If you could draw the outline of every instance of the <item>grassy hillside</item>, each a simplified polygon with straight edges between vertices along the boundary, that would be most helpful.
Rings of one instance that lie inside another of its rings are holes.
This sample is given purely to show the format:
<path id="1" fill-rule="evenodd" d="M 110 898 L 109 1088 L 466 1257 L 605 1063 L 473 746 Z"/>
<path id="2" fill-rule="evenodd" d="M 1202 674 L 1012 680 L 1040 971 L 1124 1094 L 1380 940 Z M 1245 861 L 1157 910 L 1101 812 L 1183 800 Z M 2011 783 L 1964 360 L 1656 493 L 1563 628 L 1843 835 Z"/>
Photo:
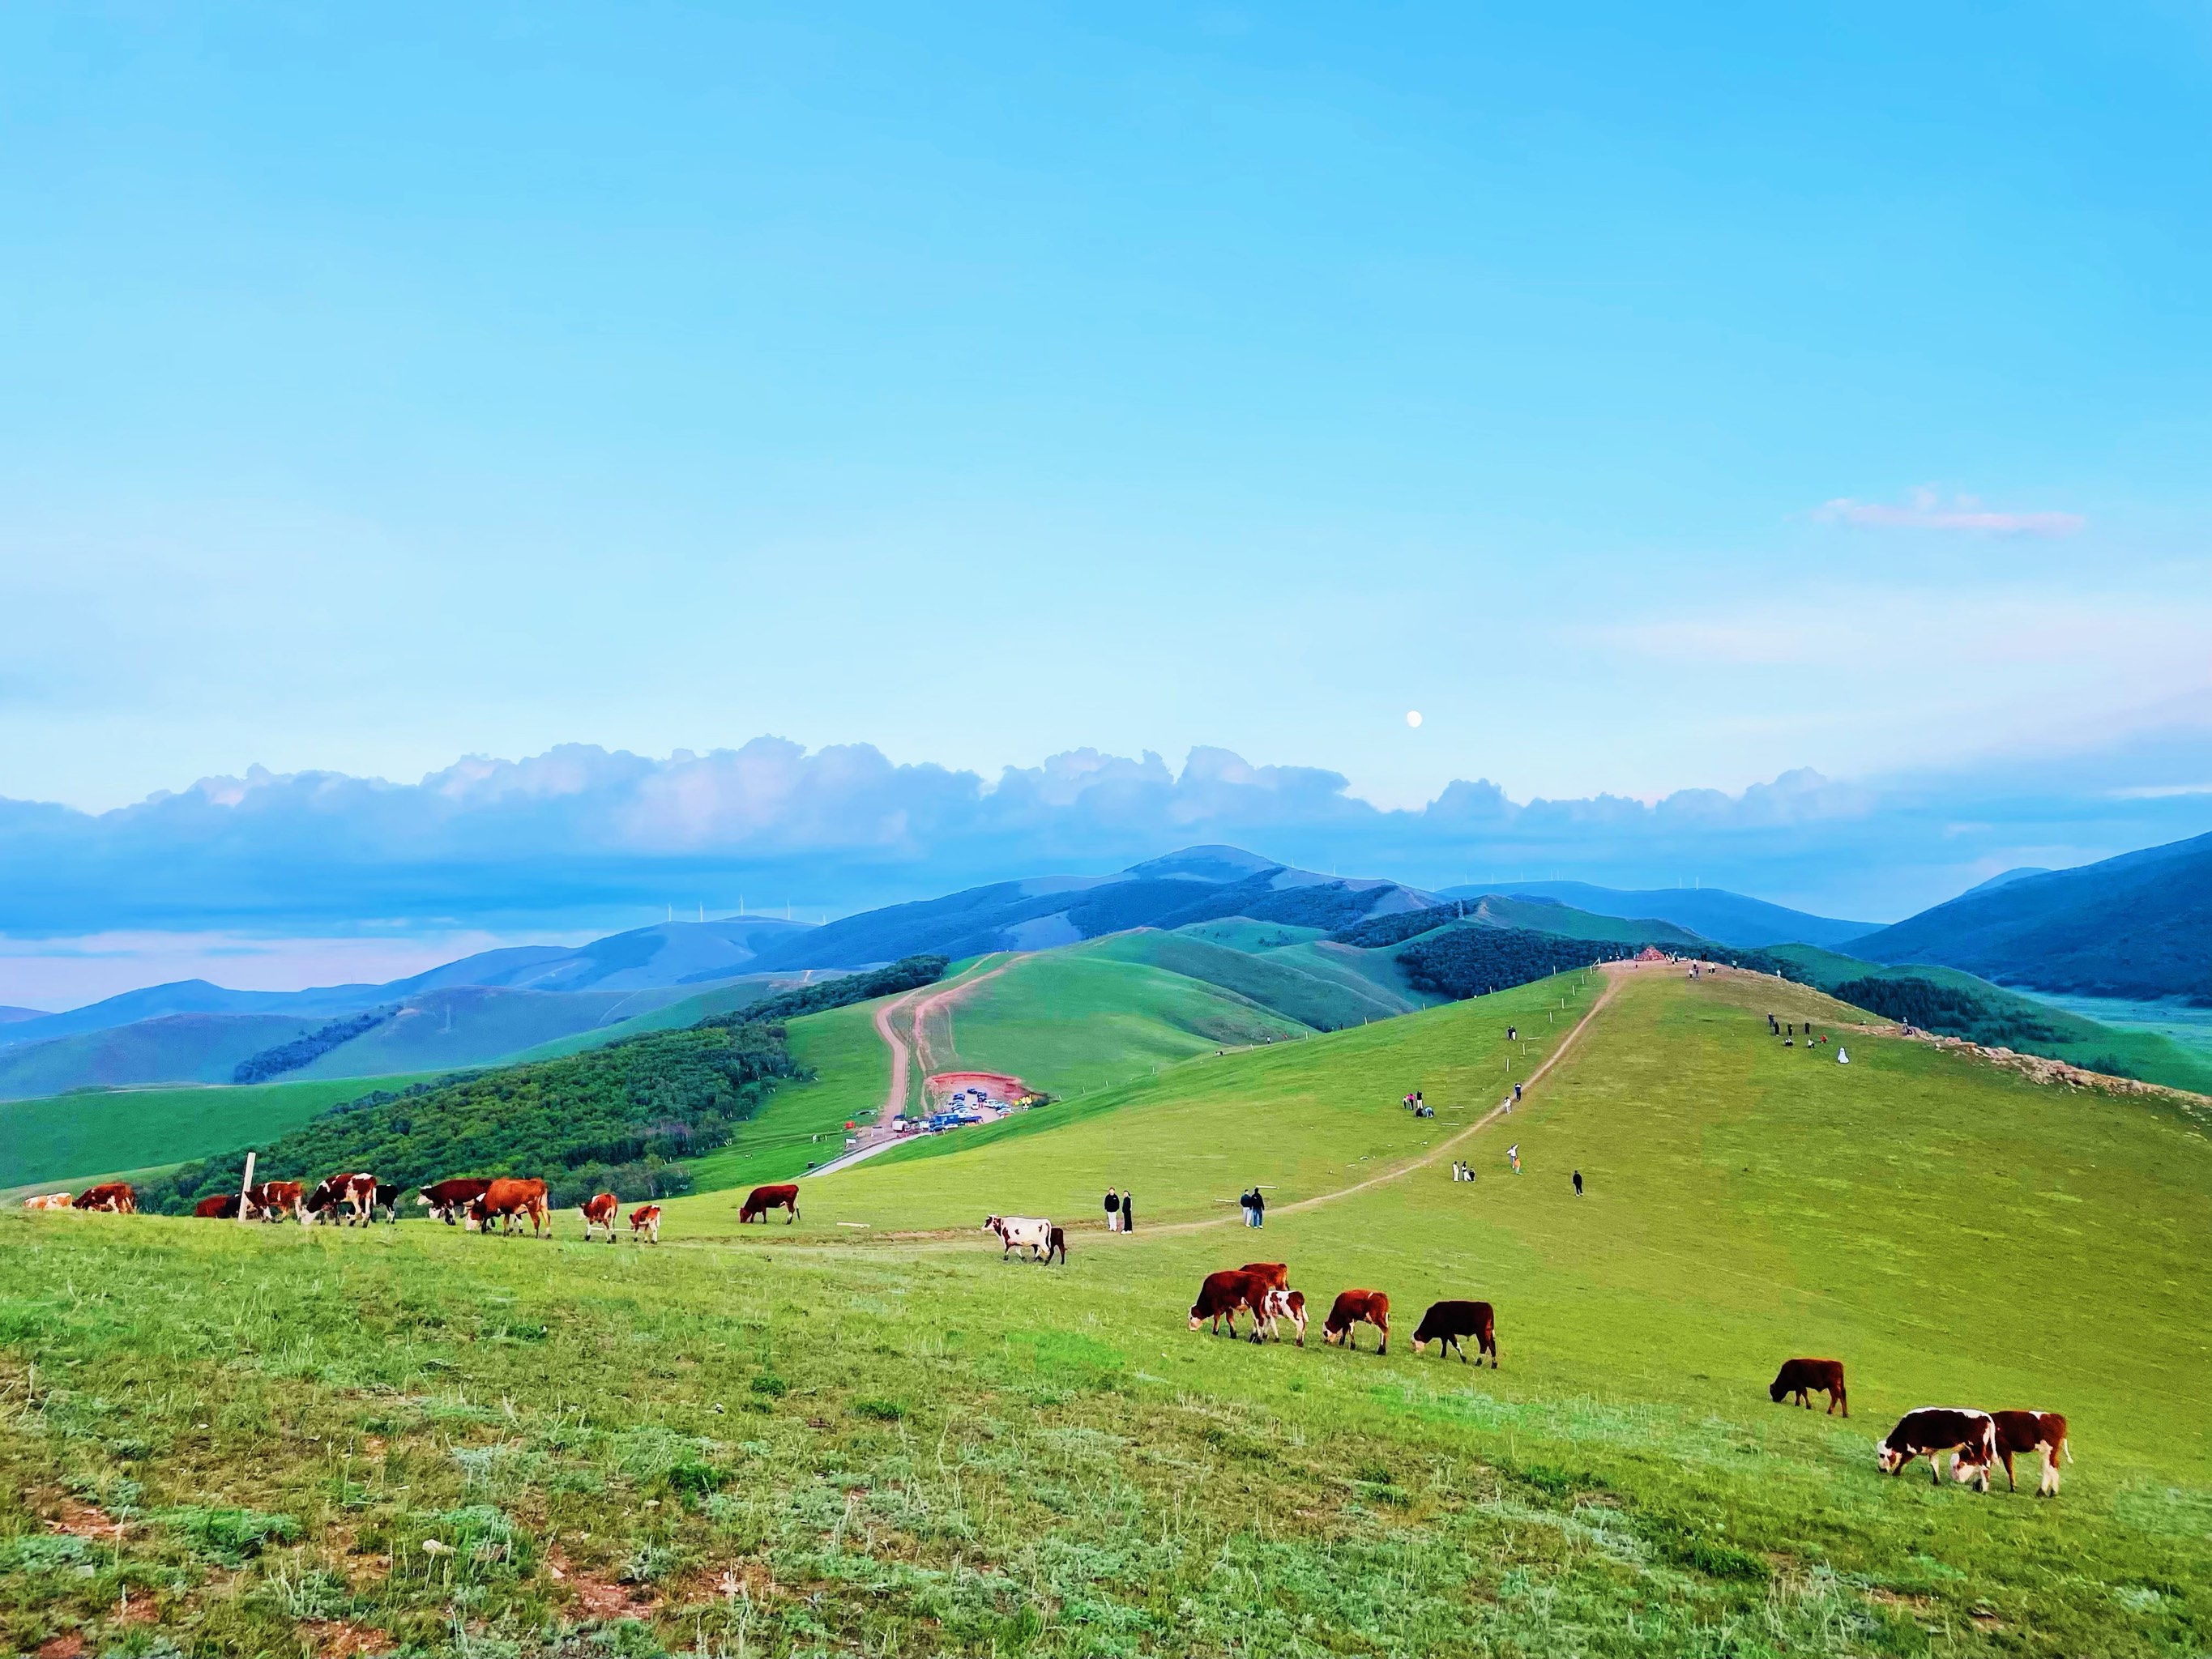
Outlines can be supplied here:
<path id="1" fill-rule="evenodd" d="M 295 1075 L 303 1078 L 356 1077 L 488 1065 L 559 1038 L 595 1033 L 610 1025 L 687 998 L 690 994 L 670 987 L 625 991 L 548 992 L 469 986 L 433 990 L 412 998 L 385 1022 L 326 1054 Z"/>
<path id="2" fill-rule="evenodd" d="M 2066 1061 L 2096 1072 L 2127 1076 L 2203 1093 L 2212 1093 L 2212 1055 L 2153 1030 L 2112 1027 L 2043 1000 L 2027 997 L 1958 969 L 1923 964 L 1889 967 L 1810 947 L 1784 946 L 1768 953 L 1788 964 L 1792 975 L 1832 992 L 1851 991 L 1853 1000 L 1865 1002 L 1869 994 L 1853 988 L 1866 981 L 1900 982 L 1923 981 L 1948 994 L 1939 1017 L 1918 1016 L 1923 1029 Z M 1880 1010 L 1890 1018 L 1916 1004 L 1900 1000 L 1893 1007 Z"/>
<path id="3" fill-rule="evenodd" d="M 248 1086 L 179 1086 L 87 1091 L 44 1098 L 0 1103 L 0 1188 L 49 1181 L 61 1184 L 115 1169 L 172 1164 L 268 1142 L 302 1124 L 330 1106 L 376 1089 L 404 1089 L 434 1073 L 389 1078 L 289 1081 Z"/>
<path id="4" fill-rule="evenodd" d="M 748 1006 L 797 981 L 793 977 L 780 975 L 735 981 L 686 996 L 634 1017 L 620 1019 L 514 1052 L 505 1058 L 512 1064 L 568 1055 L 649 1031 L 680 1029 L 705 1018 Z"/>
<path id="5" fill-rule="evenodd" d="M 1059 1097 L 1086 1093 L 1206 1050 L 1310 1036 L 1310 1028 L 1225 989 L 1118 955 L 1121 947 L 1111 939 L 1012 959 L 1002 972 L 951 1004 L 949 1021 L 931 1029 L 930 1070 L 966 1067 L 1012 1073 Z"/>
<path id="6" fill-rule="evenodd" d="M 2152 1000 L 2074 996 L 2048 993 L 2039 994 L 2039 1000 L 2115 1030 L 2147 1032 L 2165 1037 L 2186 1051 L 2212 1064 L 2212 1009 L 2167 1000 Z"/>
<path id="7" fill-rule="evenodd" d="M 1449 1152 L 1394 1103 L 1405 1085 L 1473 1111 L 1522 1057 L 1502 1034 L 1591 988 L 1544 985 L 1273 1050 L 1197 1060 L 1017 1131 L 821 1181 L 801 1225 L 737 1231 L 728 1194 L 674 1201 L 661 1250 L 472 1238 L 433 1226 L 307 1235 L 153 1219 L 0 1215 L 0 1361 L 24 1403 L 0 1419 L 0 1634 L 22 1650 L 76 1630 L 88 1651 L 179 1638 L 209 1651 L 944 1652 L 969 1654 L 2179 1655 L 2212 1642 L 2212 1466 L 2199 1401 L 2212 1314 L 2212 1155 L 2196 1130 L 2133 1104 L 2046 1089 L 1929 1045 L 1850 1036 L 1850 1067 L 1766 1038 L 1764 1012 L 1833 1017 L 1816 992 L 1736 975 L 1698 982 L 1642 969 L 1514 1115 Z M 2080 1456 L 2057 1503 L 1880 1478 L 1869 1443 L 1899 1408 L 1931 1398 L 2066 1409 Z M 1183 1328 L 1200 1272 L 1265 1255 L 1320 1297 L 1349 1283 L 1389 1289 L 1398 1307 L 1390 1355 L 1232 1345 Z M 1004 1263 L 972 1231 L 985 1207 L 1082 1201 L 1115 1174 L 1140 1194 L 1135 1236 L 1077 1226 L 1066 1269 Z M 1438 1291 L 1497 1302 L 1504 1370 L 1411 1356 L 1409 1324 Z M 1852 1367 L 1851 1421 L 1770 1405 L 1764 1389 L 1779 1357 L 1836 1352 Z M 1231 1226 L 1168 1231 L 1271 1169 L 1293 1183 L 1259 1239 Z M 1337 1199 L 1348 1176 L 1431 1152 L 1437 1164 Z M 944 1240 L 854 1245 L 866 1233 L 939 1218 Z M 1455 1152 L 1482 1170 L 1473 1186 L 1443 1177 Z M 1090 1165 L 1064 1178 L 1052 1144 Z M 1530 1173 L 1501 1172 L 1516 1139 Z"/>
<path id="8" fill-rule="evenodd" d="M 287 1015 L 179 1014 L 0 1049 L 0 1100 L 33 1097 L 82 1087 L 125 1087 L 154 1083 L 228 1083 L 238 1064 L 259 1050 L 298 1038 L 323 1024 L 321 1018 L 303 1019 Z"/>
<path id="9" fill-rule="evenodd" d="M 1144 930 L 1109 937 L 1090 949 L 1120 960 L 1147 963 L 1226 990 L 1315 1030 L 1335 1030 L 1403 1012 L 1403 1006 L 1370 982 L 1335 975 L 1316 975 L 1278 948 L 1256 953 L 1178 933 Z"/>
<path id="10" fill-rule="evenodd" d="M 795 1019 L 786 1027 L 793 1058 L 816 1074 L 811 1081 L 783 1083 L 751 1121 L 738 1127 L 727 1146 L 690 1162 L 693 1178 L 702 1193 L 790 1178 L 842 1151 L 845 1121 L 873 1122 L 886 1096 L 891 1071 L 889 1052 L 873 1028 L 875 1001 Z"/>

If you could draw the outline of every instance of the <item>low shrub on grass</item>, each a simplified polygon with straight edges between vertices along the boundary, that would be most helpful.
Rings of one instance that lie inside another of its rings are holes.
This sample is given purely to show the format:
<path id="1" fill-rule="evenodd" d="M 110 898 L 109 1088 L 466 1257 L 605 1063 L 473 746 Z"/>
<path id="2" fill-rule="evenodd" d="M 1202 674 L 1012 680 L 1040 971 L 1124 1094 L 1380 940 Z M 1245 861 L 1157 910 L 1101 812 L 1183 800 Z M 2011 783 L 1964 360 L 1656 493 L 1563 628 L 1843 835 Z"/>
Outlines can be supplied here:
<path id="1" fill-rule="evenodd" d="M 248 1508 L 228 1508 L 191 1505 L 157 1510 L 154 1518 L 163 1527 L 184 1538 L 196 1553 L 228 1566 L 240 1566 L 270 1543 L 293 1543 L 301 1535 L 300 1523 L 290 1515 L 268 1513 Z"/>

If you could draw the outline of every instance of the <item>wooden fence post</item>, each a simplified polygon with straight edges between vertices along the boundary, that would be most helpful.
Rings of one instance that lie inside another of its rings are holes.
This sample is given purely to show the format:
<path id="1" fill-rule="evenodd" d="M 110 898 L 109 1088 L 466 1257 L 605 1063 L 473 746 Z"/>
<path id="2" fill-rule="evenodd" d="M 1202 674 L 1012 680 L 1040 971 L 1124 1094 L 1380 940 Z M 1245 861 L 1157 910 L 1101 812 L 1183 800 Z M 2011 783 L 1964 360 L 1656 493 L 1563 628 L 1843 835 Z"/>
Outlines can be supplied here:
<path id="1" fill-rule="evenodd" d="M 246 1155 L 240 1199 L 240 1206 L 236 1219 L 241 1225 L 248 1220 L 246 1195 L 252 1188 L 256 1159 L 256 1153 L 249 1150 Z"/>

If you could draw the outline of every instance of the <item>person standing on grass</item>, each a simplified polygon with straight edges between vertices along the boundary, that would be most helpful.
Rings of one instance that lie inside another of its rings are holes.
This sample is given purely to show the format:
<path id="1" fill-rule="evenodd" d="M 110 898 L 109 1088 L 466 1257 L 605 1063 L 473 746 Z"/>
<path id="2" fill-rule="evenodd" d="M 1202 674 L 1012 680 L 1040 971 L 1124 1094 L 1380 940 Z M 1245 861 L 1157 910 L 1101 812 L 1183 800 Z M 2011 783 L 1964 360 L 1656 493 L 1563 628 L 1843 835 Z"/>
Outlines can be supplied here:
<path id="1" fill-rule="evenodd" d="M 1515 1101 L 1517 1104 L 1522 1100 L 1522 1085 L 1516 1081 L 1513 1086 L 1513 1097 Z"/>
<path id="2" fill-rule="evenodd" d="M 1107 1218 L 1109 1232 L 1121 1231 L 1121 1199 L 1117 1191 L 1109 1188 L 1105 1194 L 1103 1206 Z"/>
<path id="3" fill-rule="evenodd" d="M 1133 1194 L 1125 1190 L 1121 1195 L 1121 1231 L 1125 1233 L 1133 1232 Z"/>
<path id="4" fill-rule="evenodd" d="M 1254 1194 L 1249 1189 L 1239 1194 L 1238 1203 L 1243 1223 L 1249 1229 L 1253 1224 L 1252 1205 Z"/>
<path id="5" fill-rule="evenodd" d="M 1255 1230 L 1264 1225 L 1265 1199 L 1256 1182 L 1251 1193 L 1250 1224 Z"/>
<path id="6" fill-rule="evenodd" d="M 1583 1194 L 1583 1177 L 1578 1168 L 1572 1172 L 1572 1182 L 1575 1195 L 1579 1198 Z"/>

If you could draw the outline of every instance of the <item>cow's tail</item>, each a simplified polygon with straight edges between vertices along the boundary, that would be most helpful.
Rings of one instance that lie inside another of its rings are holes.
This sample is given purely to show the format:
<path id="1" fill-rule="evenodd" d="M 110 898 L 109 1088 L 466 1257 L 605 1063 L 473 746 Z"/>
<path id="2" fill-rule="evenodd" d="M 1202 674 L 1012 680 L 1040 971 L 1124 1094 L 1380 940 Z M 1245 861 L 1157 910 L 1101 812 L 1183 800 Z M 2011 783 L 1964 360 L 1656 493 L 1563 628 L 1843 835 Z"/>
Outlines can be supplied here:
<path id="1" fill-rule="evenodd" d="M 2075 1462 L 2070 1448 L 2070 1435 L 2060 1442 L 2060 1450 L 2068 1464 Z"/>

